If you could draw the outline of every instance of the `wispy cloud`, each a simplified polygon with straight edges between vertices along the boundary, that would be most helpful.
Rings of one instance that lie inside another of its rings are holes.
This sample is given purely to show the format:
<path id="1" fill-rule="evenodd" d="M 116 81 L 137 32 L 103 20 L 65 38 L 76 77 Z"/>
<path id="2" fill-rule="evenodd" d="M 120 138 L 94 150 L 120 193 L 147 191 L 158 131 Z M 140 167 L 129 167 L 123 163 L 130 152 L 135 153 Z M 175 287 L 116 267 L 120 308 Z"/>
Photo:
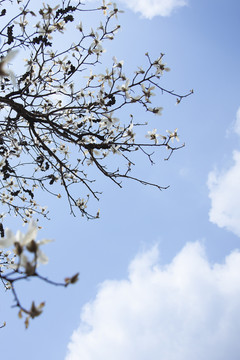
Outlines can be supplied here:
<path id="1" fill-rule="evenodd" d="M 239 107 L 236 114 L 236 118 L 235 125 L 234 129 L 237 134 L 240 135 L 240 107 Z"/>
<path id="2" fill-rule="evenodd" d="M 188 1 L 186 0 L 121 0 L 121 2 L 125 4 L 127 7 L 135 12 L 139 12 L 142 16 L 146 18 L 151 19 L 155 16 L 170 16 L 174 10 L 175 10 L 180 7 L 185 6 L 187 5 Z"/>
<path id="3" fill-rule="evenodd" d="M 81 314 L 81 322 L 79 328 L 72 335 L 65 360 L 104 360 L 108 359 L 121 360 L 156 360 L 163 359 L 186 360 L 190 359 L 201 360 L 209 359 L 214 360 L 227 359 L 238 360 L 239 356 L 240 346 L 238 335 L 240 330 L 240 284 L 238 275 L 240 271 L 240 253 L 234 252 L 225 259 L 225 263 L 211 265 L 206 258 L 204 250 L 200 243 L 192 243 L 186 245 L 178 255 L 166 266 L 159 266 L 157 245 L 147 252 L 138 255 L 129 265 L 129 278 L 117 281 L 110 280 L 102 283 L 94 300 L 86 304 Z"/>
<path id="4" fill-rule="evenodd" d="M 209 217 L 210 221 L 216 224 L 220 227 L 224 227 L 231 231 L 238 236 L 240 236 L 240 152 L 236 150 L 233 153 L 233 165 L 227 169 L 220 171 L 215 169 L 209 173 L 208 180 L 209 196 L 211 200 L 211 208 L 209 213 Z M 239 108 L 236 115 L 236 119 L 234 127 L 234 131 L 240 136 L 240 108 Z"/>
<path id="5" fill-rule="evenodd" d="M 149 19 L 151 19 L 156 16 L 169 16 L 177 9 L 181 7 L 189 5 L 188 4 L 189 0 L 118 0 L 117 2 L 119 6 L 120 10 L 121 8 L 121 3 L 122 3 L 128 8 L 133 11 L 137 13 L 140 13 L 142 17 Z M 85 2 L 93 2 L 97 0 L 95 0 L 85 0 Z"/>

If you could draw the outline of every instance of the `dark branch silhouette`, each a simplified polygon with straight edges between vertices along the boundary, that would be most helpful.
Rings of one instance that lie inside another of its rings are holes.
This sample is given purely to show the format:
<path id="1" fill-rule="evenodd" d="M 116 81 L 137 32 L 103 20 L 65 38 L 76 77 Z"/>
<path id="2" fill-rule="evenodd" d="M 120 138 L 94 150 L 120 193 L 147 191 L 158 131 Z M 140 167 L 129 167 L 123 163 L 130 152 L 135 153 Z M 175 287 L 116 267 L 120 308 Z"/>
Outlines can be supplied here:
<path id="1" fill-rule="evenodd" d="M 174 151 L 181 148 L 184 144 L 177 145 L 178 138 L 177 129 L 159 135 L 156 130 L 133 114 L 140 108 L 144 117 L 148 114 L 154 116 L 161 115 L 162 107 L 153 100 L 154 93 L 161 94 L 165 93 L 176 98 L 177 103 L 190 95 L 192 91 L 182 95 L 161 86 L 161 77 L 169 70 L 164 63 L 162 54 L 154 61 L 148 53 L 145 54 L 146 64 L 145 68 L 138 67 L 131 78 L 125 75 L 123 61 L 119 61 L 114 57 L 108 68 L 102 73 L 102 61 L 104 61 L 104 44 L 112 40 L 120 27 L 116 19 L 119 11 L 115 4 L 106 6 L 105 1 L 98 8 L 90 9 L 79 1 L 61 0 L 58 6 L 42 5 L 36 1 L 2 0 L 0 4 L 1 27 L 0 32 L 0 112 L 0 200 L 5 208 L 5 214 L 13 214 L 21 217 L 24 222 L 29 222 L 33 216 L 39 220 L 40 215 L 47 216 L 47 210 L 35 200 L 35 194 L 41 190 L 46 191 L 53 196 L 60 197 L 59 189 L 66 194 L 71 213 L 75 214 L 77 210 L 88 219 L 99 218 L 99 212 L 90 213 L 87 206 L 91 198 L 100 199 L 96 179 L 89 176 L 89 166 L 95 167 L 98 172 L 121 187 L 124 179 L 134 180 L 144 185 L 151 185 L 161 190 L 168 187 L 146 181 L 137 177 L 134 171 L 134 155 L 137 150 L 153 164 L 153 151 L 159 151 L 164 147 L 168 152 L 166 157 L 167 161 Z M 0 278 L 5 288 L 12 291 L 16 306 L 20 309 L 19 316 L 26 315 L 25 324 L 42 312 L 43 303 L 38 306 L 33 302 L 29 311 L 21 305 L 15 287 L 15 283 L 28 278 L 38 278 L 51 284 L 64 286 L 76 282 L 77 276 L 68 279 L 62 283 L 56 283 L 41 276 L 36 270 L 41 254 L 36 238 L 37 223 L 31 222 L 29 231 L 25 237 L 15 237 L 1 225 L 0 245 L 3 250 L 0 260 L 1 269 Z M 100 22 L 95 29 L 89 28 L 86 17 L 93 12 L 98 12 Z M 5 248 L 12 248 L 12 255 L 7 255 Z M 140 124 L 146 128 L 145 135 L 140 128 Z M 28 237 L 32 230 L 34 234 L 33 238 Z M 29 260 L 30 254 L 34 258 Z"/>

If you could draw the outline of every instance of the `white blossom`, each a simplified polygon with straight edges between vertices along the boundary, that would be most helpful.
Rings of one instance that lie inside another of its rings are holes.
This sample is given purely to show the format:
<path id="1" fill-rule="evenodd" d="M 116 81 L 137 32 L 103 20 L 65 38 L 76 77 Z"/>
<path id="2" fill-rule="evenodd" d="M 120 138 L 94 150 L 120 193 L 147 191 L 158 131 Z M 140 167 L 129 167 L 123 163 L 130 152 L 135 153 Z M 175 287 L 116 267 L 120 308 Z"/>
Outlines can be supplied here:
<path id="1" fill-rule="evenodd" d="M 169 137 L 173 143 L 174 139 L 176 139 L 178 142 L 179 140 L 179 138 L 177 132 L 178 129 L 176 128 L 173 132 L 169 130 L 166 130 L 169 135 Z"/>
<path id="2" fill-rule="evenodd" d="M 156 128 L 151 131 L 148 131 L 148 133 L 149 134 L 145 135 L 145 137 L 151 139 L 149 140 L 154 140 L 156 145 L 158 143 L 158 139 L 157 138 L 161 135 L 157 134 L 157 130 Z"/>
<path id="3" fill-rule="evenodd" d="M 19 229 L 16 234 L 15 236 L 10 229 L 6 228 L 5 232 L 5 236 L 2 238 L 0 238 L 0 248 L 5 249 L 13 247 L 16 244 L 18 244 L 23 248 L 29 245 L 32 241 L 36 242 L 37 246 L 37 251 L 36 253 L 38 262 L 45 264 L 49 261 L 46 255 L 40 250 L 39 246 L 50 242 L 53 240 L 43 239 L 37 242 L 36 240 L 38 229 L 37 223 L 33 220 L 31 220 L 29 224 L 29 226 L 28 231 L 24 235 Z M 21 259 L 21 266 L 25 266 L 28 261 L 28 260 L 27 256 L 23 253 L 20 255 Z"/>

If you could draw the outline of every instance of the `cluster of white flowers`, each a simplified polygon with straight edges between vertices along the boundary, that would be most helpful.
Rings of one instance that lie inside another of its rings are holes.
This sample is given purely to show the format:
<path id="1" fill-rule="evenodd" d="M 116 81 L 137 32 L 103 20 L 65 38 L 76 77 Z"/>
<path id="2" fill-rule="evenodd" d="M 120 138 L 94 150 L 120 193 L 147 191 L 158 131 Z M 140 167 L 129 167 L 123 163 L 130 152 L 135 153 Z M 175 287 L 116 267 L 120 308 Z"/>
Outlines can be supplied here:
<path id="1" fill-rule="evenodd" d="M 37 224 L 34 220 L 30 220 L 28 231 L 24 234 L 18 230 L 15 236 L 10 229 L 6 228 L 4 237 L 0 237 L 0 249 L 3 249 L 1 254 L 4 254 L 4 261 L 0 264 L 2 273 L 5 270 L 12 269 L 23 272 L 27 275 L 34 275 L 36 268 L 39 264 L 48 264 L 48 257 L 44 254 L 40 248 L 42 244 L 43 245 L 53 241 L 45 239 L 38 241 L 36 239 L 39 228 Z"/>
<path id="2" fill-rule="evenodd" d="M 95 179 L 88 179 L 88 175 L 84 169 L 85 165 L 93 165 L 105 175 L 118 183 L 117 177 L 128 177 L 128 165 L 131 161 L 131 152 L 151 146 L 165 145 L 167 149 L 173 150 L 170 144 L 174 139 L 178 139 L 177 132 L 169 132 L 167 136 L 159 135 L 156 128 L 151 131 L 147 130 L 146 138 L 151 140 L 143 144 L 136 127 L 140 125 L 142 121 L 134 121 L 134 116 L 130 115 L 129 121 L 121 121 L 116 112 L 126 106 L 142 106 L 143 110 L 154 115 L 161 115 L 163 108 L 157 104 L 152 104 L 153 97 L 158 91 L 171 93 L 181 100 L 182 97 L 164 89 L 159 84 L 158 79 L 170 69 L 163 62 L 163 53 L 155 60 L 151 60 L 150 55 L 146 52 L 147 62 L 146 70 L 140 66 L 131 79 L 124 74 L 124 62 L 114 57 L 112 64 L 104 73 L 96 71 L 100 56 L 104 53 L 103 43 L 107 40 L 113 39 L 120 26 L 112 23 L 111 19 L 117 17 L 119 10 L 116 4 L 107 3 L 103 0 L 102 4 L 97 10 L 104 14 L 105 20 L 101 20 L 96 30 L 92 28 L 86 33 L 84 18 L 80 23 L 75 21 L 75 17 L 82 4 L 69 1 L 65 7 L 60 5 L 52 6 L 45 3 L 32 11 L 28 2 L 21 4 L 19 15 L 13 19 L 14 26 L 19 28 L 19 56 L 22 44 L 29 46 L 29 53 L 25 52 L 26 73 L 16 78 L 20 91 L 13 96 L 0 97 L 0 102 L 3 106 L 7 121 L 0 121 L 0 173 L 2 180 L 0 187 L 0 201 L 7 206 L 9 211 L 21 216 L 26 223 L 34 214 L 46 214 L 45 209 L 38 205 L 35 199 L 36 189 L 43 188 L 61 199 L 59 189 L 55 194 L 54 189 L 55 183 L 59 183 L 67 193 L 71 209 L 76 207 L 86 216 L 92 218 L 97 216 L 88 213 L 87 208 L 88 198 L 75 199 L 71 193 L 71 185 L 77 183 L 81 186 L 85 186 L 90 194 L 97 197 L 90 185 Z M 104 162 L 106 157 L 117 154 L 126 161 L 127 171 L 116 164 L 117 169 L 108 170 Z M 77 36 L 78 41 L 74 43 L 67 33 L 76 29 L 81 34 Z M 67 45 L 59 51 L 55 44 L 56 36 L 63 38 L 62 44 Z M 3 66 L 16 52 L 14 47 L 2 60 Z M 2 95 L 8 94 L 11 86 L 6 82 L 2 88 Z M 5 55 L 9 47 L 5 42 L 0 48 Z M 6 35 L 10 44 L 12 40 L 10 30 Z M 16 119 L 11 117 L 12 110 L 17 113 Z M 23 172 L 24 163 L 28 164 Z"/>

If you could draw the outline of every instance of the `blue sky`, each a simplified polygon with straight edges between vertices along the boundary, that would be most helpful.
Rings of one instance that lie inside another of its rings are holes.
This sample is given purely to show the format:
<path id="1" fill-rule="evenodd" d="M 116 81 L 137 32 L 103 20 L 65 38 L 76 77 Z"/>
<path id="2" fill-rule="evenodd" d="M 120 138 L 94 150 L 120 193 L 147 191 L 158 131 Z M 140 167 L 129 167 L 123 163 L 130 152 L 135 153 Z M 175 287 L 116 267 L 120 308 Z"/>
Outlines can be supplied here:
<path id="1" fill-rule="evenodd" d="M 80 280 L 74 287 L 65 289 L 50 287 L 39 282 L 22 284 L 20 291 L 24 301 L 29 302 L 34 298 L 38 302 L 46 299 L 46 306 L 43 315 L 31 322 L 29 330 L 25 330 L 23 321 L 17 319 L 17 311 L 10 307 L 12 303 L 11 294 L 1 292 L 0 318 L 8 324 L 1 332 L 1 353 L 9 360 L 20 358 L 32 359 L 93 360 L 112 359 L 141 360 L 146 359 L 201 360 L 238 359 L 240 347 L 238 337 L 240 326 L 240 284 L 239 280 L 240 266 L 239 240 L 240 232 L 240 82 L 239 20 L 240 4 L 238 0 L 208 0 L 196 1 L 158 0 L 121 1 L 117 4 L 126 12 L 118 16 L 122 27 L 115 40 L 107 46 L 106 60 L 114 56 L 123 61 L 127 73 L 144 64 L 146 50 L 154 57 L 158 57 L 161 52 L 165 53 L 165 61 L 172 71 L 164 75 L 163 84 L 182 94 L 194 88 L 194 94 L 176 106 L 174 98 L 164 95 L 156 99 L 164 109 L 162 116 L 152 120 L 151 128 L 178 130 L 181 142 L 185 142 L 185 148 L 174 153 L 167 163 L 161 156 L 155 156 L 156 165 L 152 166 L 144 159 L 139 160 L 137 174 L 147 180 L 164 185 L 170 185 L 169 189 L 161 192 L 132 182 L 125 182 L 122 190 L 100 177 L 98 186 L 103 192 L 100 202 L 101 218 L 95 221 L 87 221 L 80 217 L 71 217 L 66 202 L 43 196 L 51 212 L 51 220 L 42 222 L 44 228 L 38 236 L 57 240 L 45 247 L 50 260 L 49 264 L 41 268 L 42 273 L 58 280 L 80 271 Z M 139 118 L 144 119 L 145 113 L 139 113 Z M 11 228 L 17 227 L 12 219 Z"/>

